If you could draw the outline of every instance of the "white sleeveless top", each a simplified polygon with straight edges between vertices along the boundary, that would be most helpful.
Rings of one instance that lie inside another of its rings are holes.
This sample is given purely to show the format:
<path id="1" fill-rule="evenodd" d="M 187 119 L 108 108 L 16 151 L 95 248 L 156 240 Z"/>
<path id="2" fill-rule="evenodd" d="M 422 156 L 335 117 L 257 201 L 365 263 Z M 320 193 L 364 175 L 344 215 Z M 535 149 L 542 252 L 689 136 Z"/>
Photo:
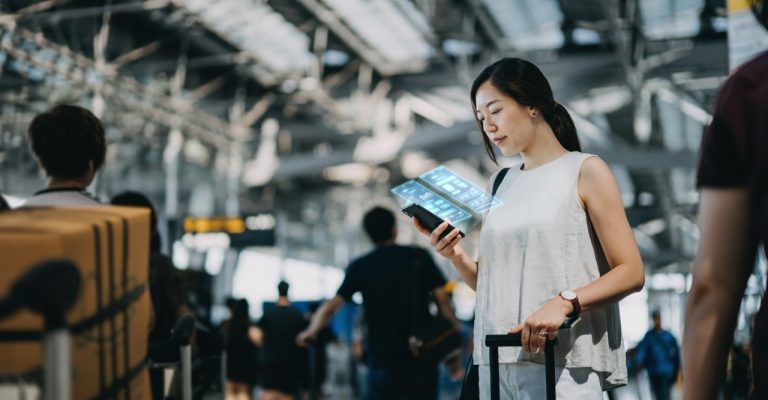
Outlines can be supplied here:
<path id="1" fill-rule="evenodd" d="M 594 281 L 609 270 L 596 236 L 593 247 L 587 215 L 579 197 L 577 184 L 582 162 L 593 155 L 572 151 L 533 170 L 523 171 L 520 164 L 511 167 L 499 187 L 496 196 L 504 203 L 485 215 L 480 238 L 478 266 L 476 312 L 474 330 L 474 360 L 476 364 L 488 364 L 488 349 L 484 343 L 485 334 L 504 334 L 538 310 L 541 306 L 564 290 L 574 290 Z M 614 304 L 582 313 L 580 318 L 569 331 L 560 331 L 555 359 L 557 365 L 572 368 L 586 367 L 596 372 L 600 379 L 603 391 L 626 384 L 627 379 L 625 352 L 622 339 L 618 305 Z M 544 362 L 543 354 L 524 353 L 519 347 L 500 348 L 499 361 L 504 364 L 525 361 Z"/>

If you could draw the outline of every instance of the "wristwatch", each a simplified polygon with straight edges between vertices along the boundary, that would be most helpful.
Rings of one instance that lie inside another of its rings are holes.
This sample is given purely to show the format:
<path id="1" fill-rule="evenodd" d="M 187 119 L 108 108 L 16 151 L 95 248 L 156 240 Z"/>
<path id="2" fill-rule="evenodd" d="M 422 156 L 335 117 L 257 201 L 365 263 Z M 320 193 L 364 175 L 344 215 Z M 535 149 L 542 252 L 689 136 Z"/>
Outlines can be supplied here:
<path id="1" fill-rule="evenodd" d="M 579 315 L 581 310 L 581 306 L 579 302 L 578 298 L 575 292 L 570 290 L 565 290 L 559 293 L 559 295 L 561 298 L 571 303 L 573 307 L 573 312 L 566 317 L 570 317 L 577 318 Z"/>

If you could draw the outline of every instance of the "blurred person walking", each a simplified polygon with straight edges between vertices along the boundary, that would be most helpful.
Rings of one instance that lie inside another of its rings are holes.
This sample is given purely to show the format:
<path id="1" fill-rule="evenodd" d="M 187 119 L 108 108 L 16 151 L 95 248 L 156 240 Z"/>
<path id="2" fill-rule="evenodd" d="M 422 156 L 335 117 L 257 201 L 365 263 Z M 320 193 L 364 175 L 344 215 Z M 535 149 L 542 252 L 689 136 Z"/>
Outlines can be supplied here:
<path id="1" fill-rule="evenodd" d="M 147 208 L 150 212 L 150 223 L 148 236 L 150 241 L 149 280 L 150 293 L 153 309 L 153 323 L 148 340 L 149 344 L 148 353 L 149 358 L 155 362 L 172 361 L 178 361 L 178 350 L 165 345 L 166 341 L 170 339 L 172 330 L 177 320 L 183 315 L 192 313 L 186 302 L 186 295 L 182 280 L 173 264 L 171 258 L 161 252 L 162 243 L 158 228 L 158 221 L 157 214 L 153 205 L 147 197 L 141 193 L 132 191 L 126 191 L 113 196 L 109 202 L 113 205 Z M 159 368 L 152 368 L 150 372 L 150 379 L 153 398 L 158 399 L 163 398 L 164 384 L 164 371 Z"/>
<path id="2" fill-rule="evenodd" d="M 220 330 L 224 335 L 226 354 L 226 400 L 251 400 L 252 391 L 257 382 L 258 374 L 258 350 L 256 346 L 258 341 L 252 330 L 252 326 L 249 314 L 249 302 L 245 299 L 228 299 L 227 303 L 230 313 L 230 318 L 221 325 Z"/>
<path id="3" fill-rule="evenodd" d="M 467 284 L 477 292 L 473 363 L 479 364 L 479 394 L 482 399 L 491 398 L 489 352 L 483 341 L 487 334 L 522 333 L 522 348 L 504 348 L 499 351 L 501 396 L 508 399 L 544 398 L 544 349 L 546 341 L 559 336 L 559 343 L 555 348 L 557 397 L 602 399 L 603 392 L 627 384 L 627 371 L 617 301 L 644 286 L 643 264 L 624 210 L 617 184 L 606 163 L 594 155 L 582 153 L 574 124 L 567 110 L 555 100 L 549 83 L 538 67 L 528 61 L 516 58 L 504 58 L 485 68 L 472 84 L 470 99 L 488 156 L 495 163 L 497 147 L 505 156 L 520 154 L 523 161 L 506 170 L 506 175 L 494 174 L 491 183 L 501 176 L 497 193 L 502 204 L 488 212 L 483 221 L 478 258 L 463 251 L 458 228 L 441 237 L 448 226 L 445 222 L 431 232 L 414 218 L 413 223 L 420 232 L 430 237 L 433 248 L 451 262 Z M 558 329 L 568 317 L 579 319 L 570 330 L 559 333 Z"/>
<path id="4" fill-rule="evenodd" d="M 325 302 L 314 315 L 309 327 L 295 339 L 300 343 L 305 344 L 312 341 L 346 301 L 351 301 L 356 293 L 362 293 L 366 332 L 368 375 L 368 399 L 373 400 L 437 400 L 437 364 L 415 362 L 412 357 L 409 346 L 409 338 L 412 333 L 412 314 L 425 319 L 429 314 L 430 295 L 434 296 L 443 317 L 458 326 L 458 322 L 453 314 L 444 286 L 446 282 L 428 252 L 421 248 L 396 245 L 397 233 L 394 216 L 391 211 L 381 207 L 375 207 L 366 213 L 363 220 L 364 229 L 375 246 L 373 250 L 350 263 L 346 270 L 345 277 L 335 297 Z"/>
<path id="5" fill-rule="evenodd" d="M 106 156 L 105 130 L 101 121 L 87 109 L 73 105 L 60 105 L 38 115 L 33 119 L 28 129 L 28 135 L 31 148 L 42 168 L 49 178 L 47 188 L 37 192 L 22 206 L 26 207 L 43 206 L 88 206 L 99 205 L 100 201 L 86 190 L 95 178 L 97 172 L 104 164 Z"/>
<path id="6" fill-rule="evenodd" d="M 635 357 L 638 368 L 645 368 L 648 373 L 651 389 L 655 400 L 670 400 L 672 386 L 676 381 L 680 367 L 680 353 L 676 338 L 669 331 L 662 329 L 660 311 L 652 312 L 653 328 L 647 332 L 637 347 Z"/>
<path id="7" fill-rule="evenodd" d="M 296 336 L 307 327 L 307 322 L 302 313 L 291 305 L 288 295 L 290 285 L 284 281 L 278 283 L 278 298 L 275 306 L 265 309 L 264 314 L 258 324 L 258 328 L 261 332 L 262 354 L 261 364 L 263 393 L 261 400 L 286 400 L 298 398 L 304 385 L 308 362 L 306 350 L 295 342 Z"/>
<path id="8" fill-rule="evenodd" d="M 758 250 L 768 251 L 768 115 L 766 109 L 768 95 L 768 51 L 758 55 L 738 68 L 724 83 L 717 99 L 712 119 L 703 136 L 697 175 L 697 185 L 700 191 L 699 218 L 699 247 L 692 266 L 693 281 L 686 308 L 683 348 L 683 374 L 685 381 L 684 399 L 689 400 L 705 400 L 718 398 L 726 368 L 727 356 L 731 345 L 740 307 L 749 278 L 755 268 Z M 768 297 L 763 295 L 760 308 L 752 322 L 752 360 L 753 386 L 749 399 L 768 400 Z M 768 8 L 763 1 L 751 0 L 756 18 L 768 29 Z"/>

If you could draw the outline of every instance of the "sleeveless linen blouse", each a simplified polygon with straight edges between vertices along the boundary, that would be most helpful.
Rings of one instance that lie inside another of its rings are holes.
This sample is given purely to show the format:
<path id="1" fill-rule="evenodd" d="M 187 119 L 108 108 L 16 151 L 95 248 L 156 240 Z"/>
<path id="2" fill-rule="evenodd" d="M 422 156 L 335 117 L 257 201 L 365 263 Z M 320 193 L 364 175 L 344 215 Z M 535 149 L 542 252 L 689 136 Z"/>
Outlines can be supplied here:
<path id="1" fill-rule="evenodd" d="M 577 184 L 581 166 L 585 160 L 593 155 L 576 152 L 570 152 L 535 169 L 522 171 L 519 164 L 511 167 L 495 195 L 504 203 L 489 211 L 484 219 L 479 248 L 476 311 L 474 330 L 474 359 L 476 364 L 487 364 L 489 359 L 484 340 L 485 334 L 503 334 L 522 322 L 561 291 L 577 289 L 597 279 L 609 269 L 596 235 L 592 233 L 586 212 L 579 197 Z M 618 305 L 614 304 L 584 312 L 570 330 L 559 331 L 555 359 L 556 365 L 568 368 L 589 368 L 597 373 L 604 391 L 625 384 L 627 379 L 625 352 L 622 338 Z M 523 361 L 544 362 L 543 354 L 529 354 L 518 347 L 500 348 L 499 360 L 502 364 Z"/>

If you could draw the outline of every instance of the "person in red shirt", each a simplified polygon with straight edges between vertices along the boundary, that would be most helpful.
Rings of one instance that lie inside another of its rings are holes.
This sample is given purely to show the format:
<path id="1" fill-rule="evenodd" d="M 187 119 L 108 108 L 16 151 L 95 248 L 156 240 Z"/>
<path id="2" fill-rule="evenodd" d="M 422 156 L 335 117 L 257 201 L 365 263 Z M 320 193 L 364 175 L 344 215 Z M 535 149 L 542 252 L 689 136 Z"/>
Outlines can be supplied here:
<path id="1" fill-rule="evenodd" d="M 700 240 L 698 253 L 692 267 L 693 283 L 686 308 L 685 331 L 683 343 L 685 391 L 684 398 L 691 400 L 714 399 L 718 397 L 740 305 L 748 279 L 755 267 L 756 256 L 761 243 L 764 250 L 768 249 L 768 51 L 744 64 L 727 79 L 718 98 L 712 121 L 704 134 L 697 177 L 697 185 L 701 191 L 699 211 Z M 763 297 L 760 309 L 754 319 L 752 341 L 754 386 L 749 399 L 768 399 L 768 315 L 768 297 Z M 757 15 L 765 26 L 767 16 L 764 8 Z"/>

